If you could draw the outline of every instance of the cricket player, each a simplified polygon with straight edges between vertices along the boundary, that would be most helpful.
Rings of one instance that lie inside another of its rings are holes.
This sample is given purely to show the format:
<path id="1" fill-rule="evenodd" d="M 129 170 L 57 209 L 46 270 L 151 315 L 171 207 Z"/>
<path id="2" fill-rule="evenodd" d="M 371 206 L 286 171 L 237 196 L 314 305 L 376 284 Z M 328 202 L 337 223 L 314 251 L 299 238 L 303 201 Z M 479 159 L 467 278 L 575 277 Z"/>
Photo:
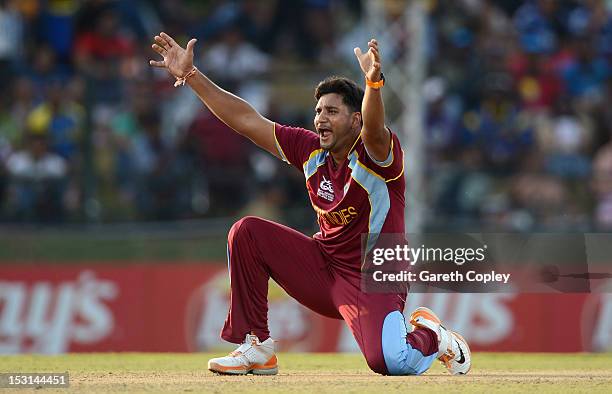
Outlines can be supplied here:
<path id="1" fill-rule="evenodd" d="M 408 332 L 403 314 L 406 293 L 365 293 L 360 286 L 362 251 L 361 234 L 367 234 L 366 254 L 376 243 L 376 237 L 382 233 L 404 233 L 404 196 L 405 186 L 402 150 L 398 138 L 385 126 L 382 93 L 384 83 L 377 40 L 371 39 L 366 53 L 355 47 L 355 54 L 365 76 L 365 91 L 353 81 L 339 77 L 330 77 L 319 83 L 315 91 L 314 131 L 278 124 L 268 120 L 242 99 L 220 88 L 193 65 L 195 39 L 191 39 L 184 48 L 164 32 L 154 38 L 153 49 L 164 59 L 150 61 L 150 65 L 163 68 L 176 78 L 175 86 L 187 84 L 217 117 L 235 131 L 303 173 L 311 203 L 317 215 L 320 231 L 311 238 L 288 227 L 256 217 L 245 217 L 233 225 L 228 235 L 228 264 L 231 288 L 230 309 L 221 334 L 222 339 L 241 345 L 228 356 L 210 359 L 207 367 L 215 373 L 273 375 L 278 372 L 278 362 L 267 324 L 268 279 L 272 278 L 291 296 L 310 309 L 327 317 L 344 320 L 352 332 L 370 368 L 375 372 L 387 375 L 416 375 L 424 373 L 436 358 L 443 362 L 452 374 L 466 374 L 471 366 L 470 350 L 465 340 L 458 334 L 444 327 L 432 310 L 420 307 L 411 314 L 412 331 Z"/>

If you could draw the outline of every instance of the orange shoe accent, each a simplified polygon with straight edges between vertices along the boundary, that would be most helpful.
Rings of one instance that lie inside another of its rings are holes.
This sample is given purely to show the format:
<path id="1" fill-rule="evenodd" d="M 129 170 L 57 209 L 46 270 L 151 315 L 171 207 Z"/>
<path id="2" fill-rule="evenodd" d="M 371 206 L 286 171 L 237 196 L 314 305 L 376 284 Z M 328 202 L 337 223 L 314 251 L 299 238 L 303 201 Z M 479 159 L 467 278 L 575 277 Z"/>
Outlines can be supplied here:
<path id="1" fill-rule="evenodd" d="M 423 326 L 415 322 L 418 317 L 422 317 L 428 320 L 434 321 L 437 324 L 441 324 L 441 320 L 435 315 L 431 313 L 428 309 L 422 308 L 418 308 L 411 314 L 410 318 L 410 322 L 413 326 L 418 327 L 423 327 Z"/>
<path id="2" fill-rule="evenodd" d="M 274 355 L 264 364 L 254 364 L 252 367 L 253 370 L 264 370 L 277 368 L 277 359 L 276 355 Z"/>
<path id="3" fill-rule="evenodd" d="M 275 354 L 264 364 L 253 364 L 249 366 L 224 366 L 217 363 L 209 363 L 209 371 L 224 374 L 243 374 L 245 375 L 250 373 L 262 375 L 270 375 L 278 373 L 278 360 Z M 241 353 L 239 352 L 232 352 L 233 354 L 238 355 Z"/>
<path id="4" fill-rule="evenodd" d="M 245 374 L 249 371 L 248 370 L 246 366 L 225 366 L 215 363 L 210 363 L 209 368 L 210 371 L 221 373 L 231 374 L 235 374 L 237 373 L 242 374 L 240 373 Z"/>
<path id="5" fill-rule="evenodd" d="M 451 368 L 450 361 L 455 358 L 455 356 L 453 352 L 449 349 L 446 353 L 439 357 L 438 360 L 449 369 Z"/>

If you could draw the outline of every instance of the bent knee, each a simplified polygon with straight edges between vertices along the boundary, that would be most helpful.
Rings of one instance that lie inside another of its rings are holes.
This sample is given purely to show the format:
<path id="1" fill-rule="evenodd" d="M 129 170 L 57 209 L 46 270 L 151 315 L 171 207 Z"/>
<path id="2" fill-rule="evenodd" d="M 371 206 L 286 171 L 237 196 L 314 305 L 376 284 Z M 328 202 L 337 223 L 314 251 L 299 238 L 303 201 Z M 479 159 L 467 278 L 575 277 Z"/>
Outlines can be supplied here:
<path id="1" fill-rule="evenodd" d="M 391 350 L 387 349 L 384 353 L 384 359 L 388 375 L 419 375 L 427 371 L 436 357 L 437 353 L 427 356 L 423 356 L 419 350 L 413 349 L 408 344 L 404 351 Z"/>
<path id="2" fill-rule="evenodd" d="M 385 360 L 382 354 L 377 355 L 365 355 L 368 366 L 373 372 L 384 375 L 388 375 L 389 373 L 386 365 Z"/>
<path id="3" fill-rule="evenodd" d="M 232 243 L 235 239 L 242 236 L 252 230 L 263 222 L 265 221 L 260 218 L 253 216 L 246 216 L 234 223 L 230 229 L 228 236 L 228 243 Z"/>
<path id="4" fill-rule="evenodd" d="M 422 362 L 423 356 L 419 351 L 411 348 L 406 340 L 407 331 L 404 316 L 400 311 L 392 311 L 384 319 L 382 330 L 382 356 L 389 375 L 415 375 L 421 373 L 427 368 L 422 369 L 421 362 L 424 366 L 426 362 L 432 363 L 428 360 L 424 363 Z"/>

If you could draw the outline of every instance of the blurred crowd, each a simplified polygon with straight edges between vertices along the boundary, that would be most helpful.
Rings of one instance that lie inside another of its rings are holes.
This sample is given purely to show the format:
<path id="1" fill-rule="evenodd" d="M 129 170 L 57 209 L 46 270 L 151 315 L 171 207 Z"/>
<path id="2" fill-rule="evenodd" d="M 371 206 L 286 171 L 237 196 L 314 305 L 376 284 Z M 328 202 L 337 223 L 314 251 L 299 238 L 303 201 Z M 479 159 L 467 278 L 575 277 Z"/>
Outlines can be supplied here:
<path id="1" fill-rule="evenodd" d="M 428 192 L 438 220 L 447 220 L 456 224 L 473 223 L 493 229 L 582 231 L 612 229 L 612 111 L 609 104 L 612 99 L 611 61 L 612 49 L 612 3 L 600 0 L 567 1 L 549 0 L 517 1 L 466 1 L 441 4 L 432 10 L 429 43 L 429 76 L 424 92 L 428 104 L 426 127 L 428 136 L 430 173 Z"/>
<path id="2" fill-rule="evenodd" d="M 314 221 L 300 175 L 233 132 L 206 110 L 188 88 L 174 88 L 167 72 L 149 67 L 151 37 L 163 29 L 183 43 L 197 36 L 196 65 L 220 85 L 246 99 L 269 118 L 282 123 L 311 127 L 314 102 L 312 91 L 316 82 L 331 73 L 360 78 L 355 60 L 345 54 L 364 42 L 350 42 L 367 17 L 365 0 L 118 1 L 104 0 L 0 0 L 0 88 L 5 92 L 0 98 L 0 220 L 4 222 L 93 222 L 184 219 L 255 214 L 303 228 L 312 228 Z M 604 0 L 478 0 L 434 1 L 427 1 L 426 53 L 428 68 L 422 96 L 426 104 L 425 131 L 427 138 L 427 221 L 430 228 L 451 229 L 598 231 L 612 228 L 612 108 L 606 104 L 612 100 L 612 2 Z M 409 3 L 401 0 L 375 0 L 378 6 L 395 14 Z"/>

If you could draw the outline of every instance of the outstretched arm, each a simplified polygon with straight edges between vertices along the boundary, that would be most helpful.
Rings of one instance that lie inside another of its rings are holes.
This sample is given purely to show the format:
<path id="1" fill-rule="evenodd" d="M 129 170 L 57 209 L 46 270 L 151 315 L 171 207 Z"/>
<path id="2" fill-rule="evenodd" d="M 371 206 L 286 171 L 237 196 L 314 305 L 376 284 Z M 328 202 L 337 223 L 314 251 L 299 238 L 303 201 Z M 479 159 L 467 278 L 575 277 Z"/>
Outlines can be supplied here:
<path id="1" fill-rule="evenodd" d="M 155 42 L 151 47 L 164 58 L 160 61 L 150 60 L 149 65 L 164 68 L 180 82 L 183 81 L 189 85 L 201 100 L 221 121 L 240 134 L 248 138 L 262 148 L 278 157 L 274 136 L 274 123 L 261 115 L 246 101 L 219 87 L 193 66 L 193 49 L 197 39 L 190 39 L 185 49 L 178 45 L 172 37 L 163 32 L 154 38 Z"/>
<path id="2" fill-rule="evenodd" d="M 384 107 L 380 88 L 371 87 L 370 84 L 366 84 L 365 93 L 362 105 L 362 119 L 363 123 L 362 138 L 369 155 L 377 161 L 382 161 L 386 160 L 389 154 L 391 141 L 391 135 L 385 127 L 384 120 Z M 375 83 L 381 81 L 381 66 L 377 40 L 373 39 L 368 42 L 368 51 L 363 54 L 360 48 L 355 48 L 354 51 L 367 80 Z"/>

